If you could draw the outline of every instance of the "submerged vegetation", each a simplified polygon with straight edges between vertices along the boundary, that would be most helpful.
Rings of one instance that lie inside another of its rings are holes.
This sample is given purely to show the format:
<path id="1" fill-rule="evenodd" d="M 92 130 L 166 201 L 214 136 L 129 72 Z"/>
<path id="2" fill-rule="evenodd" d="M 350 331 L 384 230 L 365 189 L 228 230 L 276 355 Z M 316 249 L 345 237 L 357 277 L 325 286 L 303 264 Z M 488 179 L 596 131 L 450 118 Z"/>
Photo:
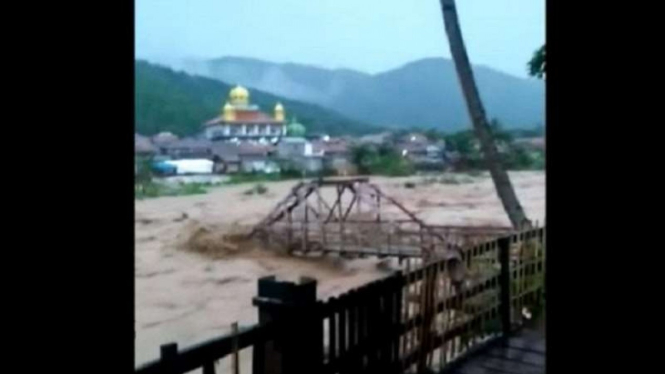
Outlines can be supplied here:
<path id="1" fill-rule="evenodd" d="M 377 148 L 366 145 L 360 145 L 351 149 L 351 161 L 357 167 L 359 174 L 368 175 L 405 176 L 411 175 L 416 171 L 411 162 L 397 153 L 396 149 L 386 146 L 381 146 Z"/>
<path id="2" fill-rule="evenodd" d="M 182 196 L 204 194 L 208 192 L 208 185 L 201 183 L 185 183 L 174 185 L 167 185 L 162 183 L 152 182 L 147 183 L 139 183 L 135 184 L 135 198 L 139 200 L 167 196 Z"/>

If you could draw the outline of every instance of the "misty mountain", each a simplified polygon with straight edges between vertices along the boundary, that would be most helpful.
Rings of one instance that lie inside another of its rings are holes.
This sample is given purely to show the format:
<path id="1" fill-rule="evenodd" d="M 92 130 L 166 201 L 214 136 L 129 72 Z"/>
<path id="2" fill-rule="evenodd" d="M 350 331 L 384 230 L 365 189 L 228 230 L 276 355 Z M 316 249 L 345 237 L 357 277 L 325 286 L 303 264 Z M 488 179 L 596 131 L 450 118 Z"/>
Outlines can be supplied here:
<path id="1" fill-rule="evenodd" d="M 328 69 L 290 63 L 274 63 L 256 59 L 236 57 L 225 57 L 211 60 L 185 60 L 180 67 L 186 71 L 233 84 L 240 84 L 296 100 L 317 104 L 359 121 L 390 127 L 436 127 L 450 132 L 468 127 L 470 122 L 452 61 L 444 58 L 432 58 L 422 59 L 383 73 L 373 75 L 346 69 Z M 531 128 L 544 122 L 545 89 L 542 81 L 511 76 L 483 66 L 474 66 L 474 73 L 489 117 L 499 119 L 506 128 Z"/>
<path id="2" fill-rule="evenodd" d="M 169 131 L 181 136 L 197 134 L 204 122 L 218 116 L 232 86 L 217 80 L 193 75 L 143 61 L 138 59 L 135 63 L 135 117 L 136 131 L 141 134 L 150 135 L 163 131 Z M 332 135 L 349 134 L 362 134 L 381 130 L 376 127 L 357 120 L 352 120 L 338 113 L 313 104 L 298 101 L 253 89 L 249 92 L 251 102 L 258 105 L 263 112 L 272 113 L 275 103 L 279 101 L 285 106 L 287 119 L 295 115 L 300 123 L 304 124 L 310 132 L 324 132 Z"/>

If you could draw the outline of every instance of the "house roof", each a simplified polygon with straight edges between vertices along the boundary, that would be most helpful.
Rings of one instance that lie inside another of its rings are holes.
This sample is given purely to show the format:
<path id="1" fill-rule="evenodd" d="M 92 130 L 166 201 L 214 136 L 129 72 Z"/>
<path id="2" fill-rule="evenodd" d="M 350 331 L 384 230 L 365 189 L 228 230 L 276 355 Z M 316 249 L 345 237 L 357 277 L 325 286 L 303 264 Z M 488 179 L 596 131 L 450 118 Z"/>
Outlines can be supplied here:
<path id="1" fill-rule="evenodd" d="M 155 144 L 160 144 L 158 145 L 166 144 L 179 140 L 178 136 L 175 135 L 169 132 L 162 132 L 152 137 L 152 142 Z"/>
<path id="2" fill-rule="evenodd" d="M 258 144 L 250 143 L 241 143 L 238 145 L 239 149 L 239 155 L 244 156 L 267 156 L 270 152 L 274 151 L 274 147 L 267 145 Z"/>
<path id="3" fill-rule="evenodd" d="M 307 143 L 308 141 L 307 139 L 299 137 L 284 137 L 280 139 L 280 142 L 287 143 Z"/>
<path id="4" fill-rule="evenodd" d="M 410 152 L 422 152 L 441 150 L 441 148 L 433 143 L 423 142 L 414 142 L 408 141 L 410 142 L 402 142 L 397 145 L 397 148 L 401 150 L 406 150 Z"/>
<path id="5" fill-rule="evenodd" d="M 456 161 L 460 159 L 461 158 L 461 154 L 459 152 L 455 151 L 449 151 L 444 153 L 444 156 L 451 161 Z"/>
<path id="6" fill-rule="evenodd" d="M 543 137 L 539 137 L 535 138 L 524 138 L 516 139 L 515 142 L 517 144 L 533 147 L 531 148 L 537 148 L 544 149 L 545 147 L 545 138 Z"/>
<path id="7" fill-rule="evenodd" d="M 206 122 L 203 126 L 208 126 L 220 124 L 231 124 L 229 125 L 238 124 L 261 124 L 265 123 L 274 124 L 280 124 L 284 121 L 277 121 L 272 117 L 260 111 L 256 110 L 235 110 L 235 120 L 231 121 L 225 121 L 223 116 L 219 116 L 213 119 Z"/>
<path id="8" fill-rule="evenodd" d="M 225 161 L 228 162 L 238 161 L 241 156 L 266 156 L 275 149 L 273 146 L 246 142 L 240 143 L 218 142 L 211 142 L 207 141 L 208 146 L 207 147 L 213 156 L 216 156 Z"/>
<path id="9" fill-rule="evenodd" d="M 233 143 L 220 142 L 212 143 L 211 150 L 212 154 L 227 162 L 235 162 L 239 161 L 240 149 L 238 145 Z"/>
<path id="10" fill-rule="evenodd" d="M 307 139 L 312 140 L 321 140 L 327 137 L 329 137 L 327 134 L 323 133 L 310 133 L 303 136 Z"/>
<path id="11" fill-rule="evenodd" d="M 362 143 L 383 143 L 387 141 L 392 135 L 392 133 L 388 132 L 384 132 L 382 133 L 365 135 L 360 137 L 358 140 Z"/>
<path id="12" fill-rule="evenodd" d="M 135 152 L 138 153 L 156 153 L 157 149 L 156 148 L 148 137 L 140 135 L 141 134 L 135 134 Z"/>
<path id="13" fill-rule="evenodd" d="M 407 142 L 409 142 L 428 143 L 430 141 L 424 135 L 417 133 L 409 133 L 402 138 L 402 141 Z"/>
<path id="14" fill-rule="evenodd" d="M 313 153 L 318 153 L 322 151 L 326 154 L 340 154 L 348 152 L 348 143 L 341 139 L 332 139 L 326 142 L 321 140 L 312 142 L 313 148 Z"/>
<path id="15" fill-rule="evenodd" d="M 170 149 L 180 149 L 184 148 L 192 150 L 206 150 L 206 151 L 211 149 L 212 143 L 208 140 L 204 139 L 186 138 L 182 138 L 184 139 L 177 140 L 167 144 L 162 145 L 163 148 Z"/>

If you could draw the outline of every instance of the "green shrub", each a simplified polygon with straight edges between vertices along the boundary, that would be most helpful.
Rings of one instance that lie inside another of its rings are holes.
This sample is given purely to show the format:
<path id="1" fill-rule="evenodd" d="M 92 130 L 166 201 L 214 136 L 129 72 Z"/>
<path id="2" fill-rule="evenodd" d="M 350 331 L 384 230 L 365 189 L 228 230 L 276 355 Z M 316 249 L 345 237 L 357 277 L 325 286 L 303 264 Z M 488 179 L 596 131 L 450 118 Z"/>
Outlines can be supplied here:
<path id="1" fill-rule="evenodd" d="M 415 170 L 411 162 L 399 154 L 392 148 L 386 146 L 377 148 L 365 145 L 361 145 L 352 149 L 352 161 L 357 168 L 360 174 L 368 174 L 392 176 L 408 176 L 413 174 Z"/>
<path id="2" fill-rule="evenodd" d="M 177 195 L 192 195 L 203 194 L 207 193 L 207 190 L 204 184 L 200 183 L 188 183 L 190 184 L 185 184 L 181 186 L 180 186 L 176 192 Z"/>
<path id="3" fill-rule="evenodd" d="M 151 183 L 139 183 L 135 184 L 135 198 L 140 200 L 141 199 L 152 198 L 162 196 L 163 191 L 161 187 L 157 184 L 149 182 Z"/>
<path id="4" fill-rule="evenodd" d="M 139 183 L 135 184 L 135 198 L 141 200 L 141 199 L 152 198 L 167 196 L 182 196 L 204 194 L 208 192 L 203 183 L 194 183 L 186 184 L 182 183 L 176 186 L 169 186 L 159 183 L 149 182 L 147 183 Z"/>

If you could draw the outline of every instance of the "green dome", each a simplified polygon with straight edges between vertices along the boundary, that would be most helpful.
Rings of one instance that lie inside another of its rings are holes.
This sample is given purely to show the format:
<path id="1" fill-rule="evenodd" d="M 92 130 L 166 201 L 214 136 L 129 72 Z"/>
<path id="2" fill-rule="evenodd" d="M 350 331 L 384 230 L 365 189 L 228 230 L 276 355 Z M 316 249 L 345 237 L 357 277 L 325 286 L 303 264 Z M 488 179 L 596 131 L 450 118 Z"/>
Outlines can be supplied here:
<path id="1" fill-rule="evenodd" d="M 287 126 L 287 136 L 294 137 L 302 137 L 306 134 L 306 129 L 304 125 L 298 123 L 296 119 L 292 119 L 291 124 L 290 122 Z"/>

